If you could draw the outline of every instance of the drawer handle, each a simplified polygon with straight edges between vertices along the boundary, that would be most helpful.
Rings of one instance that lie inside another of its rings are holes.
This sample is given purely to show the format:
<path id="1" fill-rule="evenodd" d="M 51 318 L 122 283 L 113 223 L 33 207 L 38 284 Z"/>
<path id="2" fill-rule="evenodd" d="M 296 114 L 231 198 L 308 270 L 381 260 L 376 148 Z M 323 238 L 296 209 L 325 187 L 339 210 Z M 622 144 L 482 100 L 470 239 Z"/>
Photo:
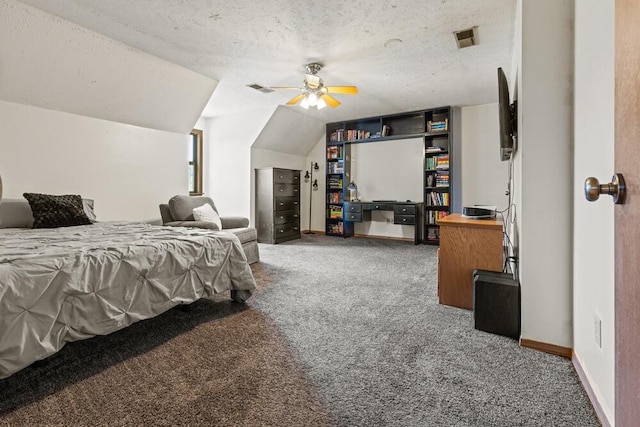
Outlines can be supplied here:
<path id="1" fill-rule="evenodd" d="M 405 222 L 408 220 L 406 219 L 401 220 L 404 222 Z"/>
<path id="2" fill-rule="evenodd" d="M 282 202 L 281 201 L 280 206 L 284 206 L 284 203 Z"/>
<path id="3" fill-rule="evenodd" d="M 279 178 L 282 179 L 285 177 L 281 175 L 280 174 Z"/>
<path id="4" fill-rule="evenodd" d="M 282 192 L 285 190 L 283 189 L 278 190 L 281 192 Z"/>
<path id="5" fill-rule="evenodd" d="M 284 219 L 284 216 L 280 216 L 280 219 Z"/>
<path id="6" fill-rule="evenodd" d="M 376 205 L 375 208 L 378 209 L 379 207 L 380 206 Z"/>
<path id="7" fill-rule="evenodd" d="M 406 208 L 404 208 L 403 207 L 402 212 L 406 212 Z"/>
<path id="8" fill-rule="evenodd" d="M 280 230 L 280 233 L 284 233 L 284 230 Z"/>

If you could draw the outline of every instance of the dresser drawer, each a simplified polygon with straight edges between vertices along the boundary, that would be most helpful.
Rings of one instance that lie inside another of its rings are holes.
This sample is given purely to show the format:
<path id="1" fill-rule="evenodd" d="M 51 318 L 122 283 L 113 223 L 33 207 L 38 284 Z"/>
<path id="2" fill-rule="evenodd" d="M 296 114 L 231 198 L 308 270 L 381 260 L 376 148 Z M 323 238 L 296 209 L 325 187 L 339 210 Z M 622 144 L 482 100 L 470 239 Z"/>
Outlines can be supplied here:
<path id="1" fill-rule="evenodd" d="M 300 228 L 299 223 L 295 223 L 285 224 L 275 226 L 275 238 L 277 239 L 281 237 L 288 237 L 292 235 L 296 235 L 300 233 Z"/>
<path id="2" fill-rule="evenodd" d="M 297 184 L 293 184 L 275 183 L 274 186 L 274 195 L 277 197 L 281 197 L 298 196 L 299 191 L 299 187 Z"/>
<path id="3" fill-rule="evenodd" d="M 360 213 L 354 213 L 349 212 L 345 213 L 345 220 L 351 222 L 362 222 L 362 214 Z"/>
<path id="4" fill-rule="evenodd" d="M 362 204 L 360 203 L 345 203 L 345 212 L 350 213 L 361 213 L 362 211 Z"/>
<path id="5" fill-rule="evenodd" d="M 411 204 L 412 205 L 406 204 L 395 204 L 394 207 L 394 214 L 397 215 L 415 215 L 416 211 L 415 205 Z"/>
<path id="6" fill-rule="evenodd" d="M 296 222 L 299 223 L 300 213 L 299 215 L 299 210 L 289 210 L 285 211 L 276 211 L 274 214 L 274 224 L 279 225 Z"/>
<path id="7" fill-rule="evenodd" d="M 398 224 L 415 225 L 415 220 L 416 216 L 414 215 L 394 215 L 394 224 Z"/>
<path id="8" fill-rule="evenodd" d="M 274 183 L 278 184 L 279 183 L 286 183 L 295 184 L 300 181 L 300 175 L 299 171 L 293 170 L 274 170 Z"/>
<path id="9" fill-rule="evenodd" d="M 282 211 L 299 209 L 300 202 L 297 197 L 276 197 L 274 206 L 276 211 Z"/>

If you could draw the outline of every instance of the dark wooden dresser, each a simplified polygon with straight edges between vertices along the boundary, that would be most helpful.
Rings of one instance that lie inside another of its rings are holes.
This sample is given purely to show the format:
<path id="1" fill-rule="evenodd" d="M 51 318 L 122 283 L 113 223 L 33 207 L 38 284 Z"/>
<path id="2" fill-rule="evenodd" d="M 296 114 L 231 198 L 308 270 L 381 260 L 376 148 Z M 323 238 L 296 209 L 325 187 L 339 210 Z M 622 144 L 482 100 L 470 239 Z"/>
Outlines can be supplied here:
<path id="1" fill-rule="evenodd" d="M 256 183 L 255 187 L 256 225 L 258 237 L 258 242 L 272 244 L 300 238 L 300 170 L 295 170 L 276 168 L 263 168 L 255 170 Z"/>

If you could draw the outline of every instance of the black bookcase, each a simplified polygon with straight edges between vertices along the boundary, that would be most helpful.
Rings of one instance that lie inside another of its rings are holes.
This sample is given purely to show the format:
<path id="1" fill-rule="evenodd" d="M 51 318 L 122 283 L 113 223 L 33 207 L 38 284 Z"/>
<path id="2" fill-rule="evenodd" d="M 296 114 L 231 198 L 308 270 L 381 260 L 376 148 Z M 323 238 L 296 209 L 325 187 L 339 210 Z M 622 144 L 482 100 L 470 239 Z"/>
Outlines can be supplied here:
<path id="1" fill-rule="evenodd" d="M 342 141 L 337 141 L 329 140 L 329 136 L 339 129 L 333 129 L 330 133 L 327 127 L 326 168 L 326 199 L 325 222 L 325 234 L 329 235 L 347 237 L 353 236 L 354 231 L 354 227 L 353 223 L 348 223 L 344 221 L 345 210 L 344 205 L 347 198 L 347 185 L 349 184 L 350 170 L 350 145 Z"/>
<path id="2" fill-rule="evenodd" d="M 460 109 L 451 107 L 443 107 L 395 114 L 329 123 L 326 126 L 327 162 L 326 173 L 326 234 L 346 237 L 353 236 L 353 223 L 344 221 L 344 204 L 348 199 L 348 192 L 346 188 L 350 181 L 350 144 L 413 138 L 422 138 L 424 142 L 423 185 L 424 190 L 423 199 L 424 212 L 422 216 L 424 223 L 422 241 L 428 244 L 439 244 L 439 228 L 436 222 L 438 218 L 461 210 L 460 150 Z"/>

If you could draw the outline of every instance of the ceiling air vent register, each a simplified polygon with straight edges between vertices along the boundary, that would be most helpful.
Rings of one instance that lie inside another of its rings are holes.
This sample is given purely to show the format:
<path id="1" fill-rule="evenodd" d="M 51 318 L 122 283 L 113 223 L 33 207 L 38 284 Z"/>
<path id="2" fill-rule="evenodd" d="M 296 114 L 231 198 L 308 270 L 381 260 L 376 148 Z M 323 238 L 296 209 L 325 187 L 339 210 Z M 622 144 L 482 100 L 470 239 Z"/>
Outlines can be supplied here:
<path id="1" fill-rule="evenodd" d="M 456 43 L 459 49 L 465 48 L 479 44 L 479 41 L 477 31 L 477 26 L 473 26 L 473 27 L 466 29 L 454 32 Z"/>

